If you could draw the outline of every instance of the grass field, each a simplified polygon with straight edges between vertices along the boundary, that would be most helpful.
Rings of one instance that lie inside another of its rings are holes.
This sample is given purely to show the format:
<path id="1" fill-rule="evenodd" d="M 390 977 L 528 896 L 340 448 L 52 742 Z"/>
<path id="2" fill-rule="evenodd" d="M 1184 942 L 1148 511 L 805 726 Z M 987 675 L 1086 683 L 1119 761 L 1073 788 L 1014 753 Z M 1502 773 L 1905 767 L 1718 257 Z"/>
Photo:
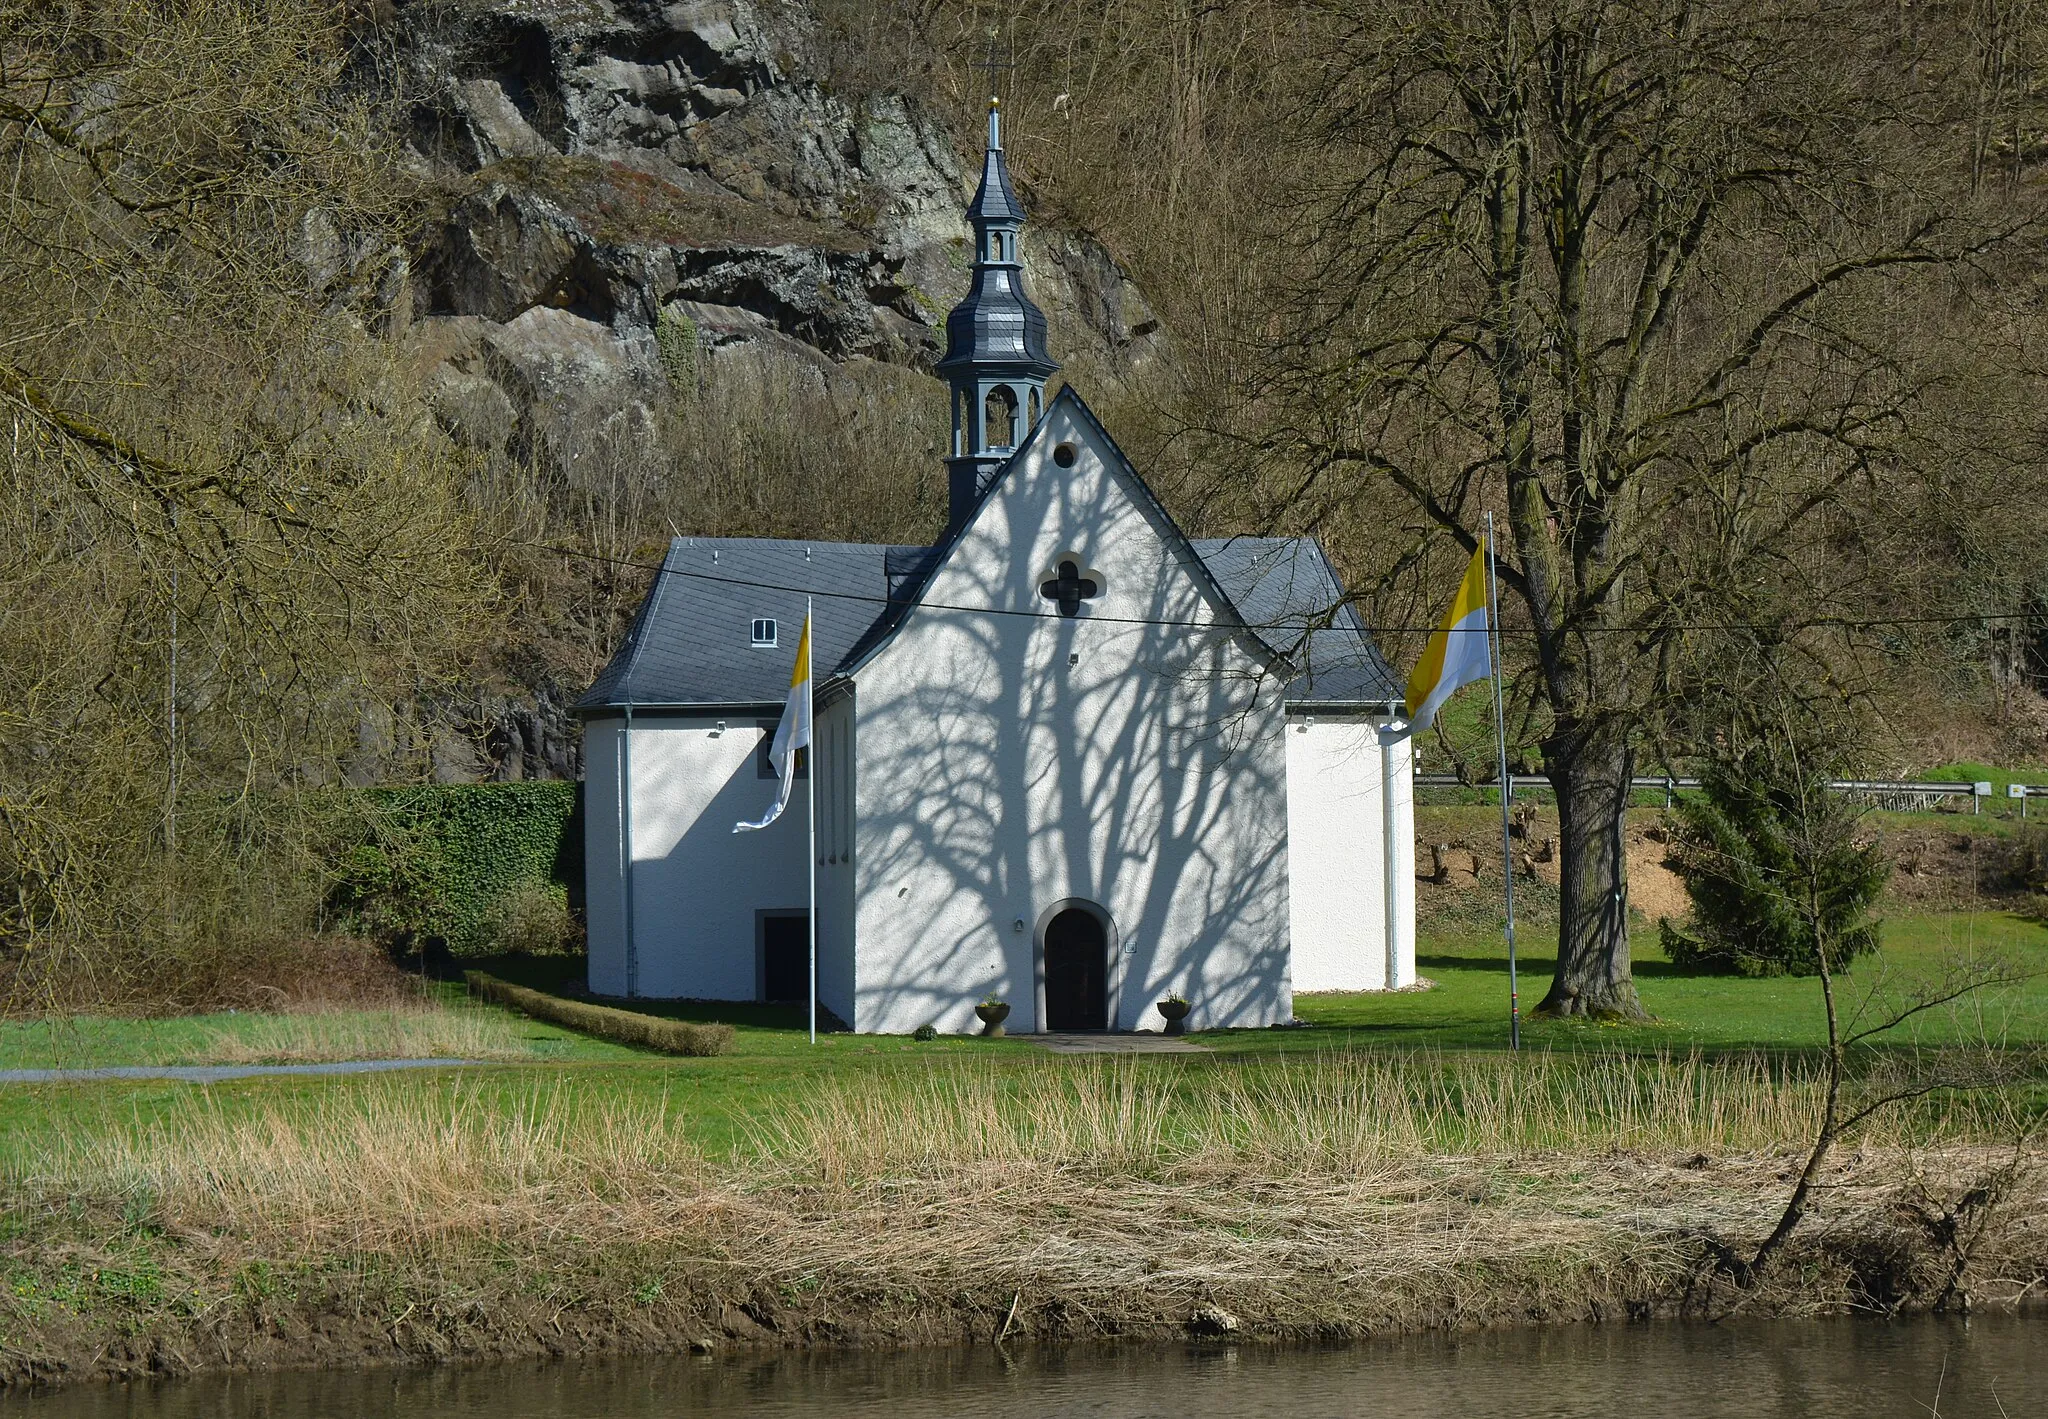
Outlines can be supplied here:
<path id="1" fill-rule="evenodd" d="M 1808 978 L 1751 979 L 1680 972 L 1658 950 L 1654 932 L 1634 933 L 1635 977 L 1643 1003 L 1656 1020 L 1642 1025 L 1530 1021 L 1526 1014 L 1542 998 L 1555 963 L 1554 933 L 1533 931 L 1533 949 L 1518 953 L 1525 1046 L 1546 1047 L 1801 1049 L 1824 1043 L 1825 1023 L 1818 983 Z M 1851 1007 L 1867 998 L 1873 1006 L 1911 989 L 1960 955 L 1998 954 L 2030 978 L 2018 987 L 1986 992 L 1964 1004 L 1929 1014 L 1899 1031 L 1894 1043 L 1935 1045 L 1992 1038 L 2018 1044 L 2048 1043 L 2048 928 L 2007 914 L 1983 912 L 1898 917 L 1886 922 L 1884 949 L 1846 976 L 1843 998 Z M 1424 937 L 1417 967 L 1437 988 L 1414 995 L 1359 994 L 1297 997 L 1297 1014 L 1327 1031 L 1351 1029 L 1358 1043 L 1410 1043 L 1452 1048 L 1500 1048 L 1507 1044 L 1508 968 L 1499 932 Z"/>
<path id="2" fill-rule="evenodd" d="M 999 1070 L 1040 1065 L 1047 1055 L 1027 1040 L 944 1037 L 934 1040 L 828 1034 L 808 1044 L 800 1010 L 785 1007 L 685 1005 L 647 1007 L 686 1018 L 719 1019 L 737 1026 L 732 1051 L 717 1058 L 678 1060 L 596 1040 L 461 998 L 460 987 L 446 987 L 442 1009 L 285 1017 L 250 1015 L 151 1020 L 82 1019 L 0 1023 L 0 1068 L 445 1056 L 488 1061 L 488 1069 L 439 1071 L 429 1076 L 246 1080 L 207 1086 L 206 1092 L 227 1110 L 354 1091 L 372 1099 L 464 1089 L 478 1099 L 523 1100 L 539 1084 L 567 1079 L 606 1097 L 643 1099 L 677 1118 L 695 1146 L 716 1157 L 737 1146 L 777 1097 L 829 1083 L 877 1088 L 979 1063 Z M 1497 1051 L 1506 1049 L 1507 972 L 1497 934 L 1426 936 L 1419 967 L 1434 989 L 1400 994 L 1303 995 L 1295 1007 L 1305 1029 L 1213 1032 L 1194 1037 L 1213 1052 L 1202 1067 L 1221 1070 L 1249 1057 L 1344 1052 Z M 1683 976 L 1662 960 L 1651 941 L 1639 945 L 1637 979 L 1653 1023 L 1624 1026 L 1524 1020 L 1528 1051 L 1726 1052 L 1806 1050 L 1824 1038 L 1818 988 L 1812 980 Z M 1887 923 L 1885 950 L 1850 976 L 1846 997 L 1900 990 L 1957 951 L 1998 951 L 2030 973 L 2024 984 L 1922 1019 L 1899 1044 L 1940 1045 L 1989 1037 L 2017 1044 L 2048 1044 L 2048 929 L 1999 913 L 1904 916 Z M 0 1085 L 0 1168 L 46 1146 L 56 1132 L 130 1125 L 180 1109 L 195 1086 L 175 1082 L 97 1081 L 77 1084 Z M 1521 960 L 1524 1013 L 1547 985 L 1552 947 L 1543 936 Z M 537 961 L 526 972 L 532 985 L 555 985 L 574 963 Z"/>

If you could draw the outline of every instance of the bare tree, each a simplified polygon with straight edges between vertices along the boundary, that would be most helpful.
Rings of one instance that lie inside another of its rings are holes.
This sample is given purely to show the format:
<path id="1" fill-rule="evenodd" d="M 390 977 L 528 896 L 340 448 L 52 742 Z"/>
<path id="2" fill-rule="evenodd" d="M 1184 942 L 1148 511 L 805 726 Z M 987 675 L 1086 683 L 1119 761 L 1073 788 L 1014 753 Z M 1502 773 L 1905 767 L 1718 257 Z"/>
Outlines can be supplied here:
<path id="1" fill-rule="evenodd" d="M 246 929 L 303 929 L 314 826 L 299 809 L 338 777 L 366 708 L 416 699 L 460 661 L 485 594 L 460 498 L 462 469 L 372 327 L 401 276 L 405 191 L 377 105 L 347 90 L 352 41 L 340 3 L 0 0 L 0 550 L 0 865 L 0 958 L 14 986 L 47 987 L 61 975 L 105 1001 L 128 987 L 173 993 L 178 963 Z"/>
<path id="2" fill-rule="evenodd" d="M 2011 186 L 1972 186 L 1968 147 L 1955 124 L 1980 97 L 1917 11 L 1831 0 L 1458 0 L 1390 16 L 1381 6 L 1323 0 L 1331 41 L 1309 127 L 1323 178 L 1297 229 L 1293 336 L 1265 395 L 1279 409 L 1260 452 L 1299 473 L 1285 500 L 1313 519 L 1396 494 L 1422 514 L 1422 535 L 1474 548 L 1488 507 L 1505 515 L 1502 578 L 1519 603 L 1512 637 L 1544 716 L 1539 744 L 1561 811 L 1562 924 L 1556 976 L 1539 1010 L 1558 1015 L 1639 1015 L 1630 966 L 1623 816 L 1645 733 L 1683 686 L 1687 628 L 1742 586 L 1798 584 L 1814 617 L 1838 612 L 1853 595 L 1828 553 L 1875 484 L 1913 478 L 1911 431 L 1932 377 L 1913 358 L 1926 328 L 1955 321 L 1973 272 L 2034 226 L 2034 212 Z"/>

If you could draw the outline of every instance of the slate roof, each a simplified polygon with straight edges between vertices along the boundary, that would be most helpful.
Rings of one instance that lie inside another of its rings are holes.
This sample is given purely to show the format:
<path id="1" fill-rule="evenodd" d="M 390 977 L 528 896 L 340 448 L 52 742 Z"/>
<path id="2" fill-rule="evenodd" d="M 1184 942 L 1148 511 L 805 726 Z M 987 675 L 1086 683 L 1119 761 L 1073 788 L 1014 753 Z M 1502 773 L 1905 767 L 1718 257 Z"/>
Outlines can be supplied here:
<path id="1" fill-rule="evenodd" d="M 1400 703 L 1404 692 L 1351 604 L 1344 600 L 1341 584 L 1319 543 L 1308 537 L 1284 538 L 1239 537 L 1224 539 L 1190 539 L 1190 544 L 1247 623 L 1268 647 L 1300 670 L 1283 695 L 1288 702 L 1331 704 Z"/>
<path id="2" fill-rule="evenodd" d="M 993 141 L 985 150 L 983 173 L 975 195 L 967 211 L 967 218 L 979 227 L 995 224 L 1022 224 L 1026 214 L 1011 182 L 1003 149 Z"/>
<path id="3" fill-rule="evenodd" d="M 584 712 L 619 706 L 780 706 L 786 699 L 795 648 L 809 595 L 814 615 L 814 683 L 820 683 L 885 611 L 893 588 L 906 582 L 900 567 L 919 565 L 930 549 L 763 539 L 674 538 L 658 576 L 615 657 L 576 706 Z M 750 645 L 750 622 L 761 616 L 778 622 L 778 645 L 772 649 Z"/>
<path id="4" fill-rule="evenodd" d="M 1024 290 L 1021 267 L 1013 263 L 976 263 L 968 295 L 949 312 L 946 323 L 948 346 L 945 356 L 933 367 L 942 374 L 968 366 L 989 367 L 1005 366 L 1043 378 L 1060 369 L 1048 352 L 1046 318 Z"/>
<path id="5" fill-rule="evenodd" d="M 992 113 L 990 137 L 981 182 L 967 214 L 976 231 L 976 251 L 969 291 L 946 317 L 947 352 L 934 368 L 942 374 L 965 367 L 1002 365 L 1043 378 L 1059 370 L 1048 351 L 1046 317 L 1025 292 L 1022 268 L 1013 249 L 1003 261 L 985 260 L 990 226 L 1014 227 L 1023 224 L 1025 213 L 1013 189 Z"/>
<path id="6" fill-rule="evenodd" d="M 618 653 L 576 707 L 585 714 L 622 706 L 765 710 L 783 704 L 807 594 L 813 599 L 816 683 L 857 662 L 883 638 L 920 587 L 937 548 L 754 539 L 677 538 Z M 1319 545 L 1309 538 L 1235 538 L 1194 541 L 1190 544 L 1252 631 L 1275 653 L 1303 670 L 1284 695 L 1295 704 L 1382 703 L 1401 693 L 1350 605 L 1339 606 L 1338 582 Z M 750 622 L 759 616 L 777 619 L 779 644 L 770 650 L 750 646 Z"/>

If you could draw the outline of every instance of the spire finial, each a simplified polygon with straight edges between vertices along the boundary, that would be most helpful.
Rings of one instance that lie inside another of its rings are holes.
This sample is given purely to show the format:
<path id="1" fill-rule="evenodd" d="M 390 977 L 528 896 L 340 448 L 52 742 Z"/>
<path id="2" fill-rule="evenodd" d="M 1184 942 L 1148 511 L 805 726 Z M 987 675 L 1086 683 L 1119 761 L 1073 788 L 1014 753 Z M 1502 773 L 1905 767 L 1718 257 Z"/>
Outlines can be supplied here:
<path id="1" fill-rule="evenodd" d="M 988 146 L 990 150 L 1000 150 L 1002 145 L 1000 139 L 1000 99 L 992 96 L 989 103 L 988 124 Z"/>

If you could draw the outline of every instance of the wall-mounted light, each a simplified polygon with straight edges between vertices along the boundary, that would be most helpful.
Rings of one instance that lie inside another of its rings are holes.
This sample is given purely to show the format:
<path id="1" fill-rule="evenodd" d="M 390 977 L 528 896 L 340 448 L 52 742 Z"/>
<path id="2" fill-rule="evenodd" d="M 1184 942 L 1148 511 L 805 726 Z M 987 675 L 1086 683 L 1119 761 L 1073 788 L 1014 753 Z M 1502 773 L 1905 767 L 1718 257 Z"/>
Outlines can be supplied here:
<path id="1" fill-rule="evenodd" d="M 1017 934 L 1022 934 L 1025 929 L 1025 921 L 1021 918 L 1017 918 L 1013 923 L 1013 932 Z"/>
<path id="2" fill-rule="evenodd" d="M 709 737 L 716 738 L 722 736 L 727 728 L 727 721 L 717 721 L 714 728 L 709 733 Z"/>

